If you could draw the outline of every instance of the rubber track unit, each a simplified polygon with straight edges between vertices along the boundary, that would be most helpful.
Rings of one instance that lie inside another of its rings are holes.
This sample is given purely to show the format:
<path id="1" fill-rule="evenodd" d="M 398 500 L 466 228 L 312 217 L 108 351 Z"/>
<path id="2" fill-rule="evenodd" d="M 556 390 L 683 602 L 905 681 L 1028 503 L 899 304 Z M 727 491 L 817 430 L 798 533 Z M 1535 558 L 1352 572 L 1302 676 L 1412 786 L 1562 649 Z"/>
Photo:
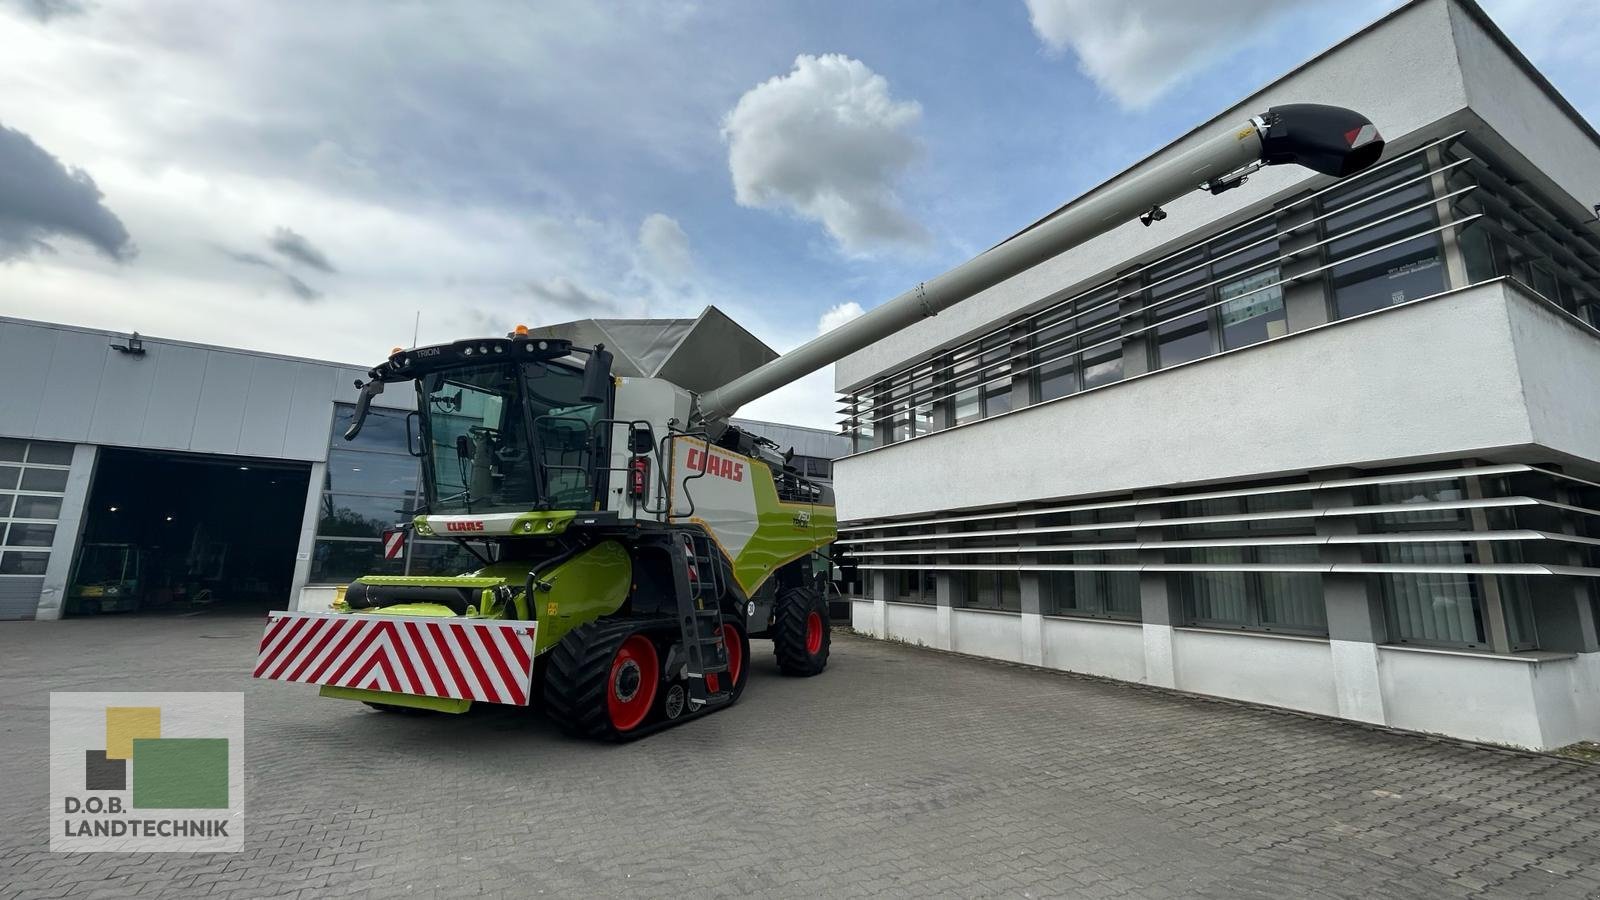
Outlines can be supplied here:
<path id="1" fill-rule="evenodd" d="M 819 674 L 826 668 L 831 640 L 827 603 L 820 593 L 810 587 L 797 587 L 782 591 L 777 599 L 771 633 L 779 669 L 785 675 L 807 677 Z M 807 627 L 809 615 L 814 612 L 820 615 L 822 623 L 821 645 L 815 655 L 807 651 Z"/>
<path id="2" fill-rule="evenodd" d="M 576 736 L 609 741 L 630 741 L 669 727 L 679 725 L 723 708 L 729 704 L 684 713 L 673 721 L 653 714 L 632 731 L 619 732 L 612 726 L 607 701 L 612 662 L 619 647 L 632 635 L 642 633 L 675 642 L 679 633 L 674 619 L 632 618 L 627 619 L 603 619 L 574 628 L 550 651 L 544 673 L 542 693 L 545 713 L 566 732 Z M 748 681 L 748 654 L 745 678 L 741 681 Z"/>

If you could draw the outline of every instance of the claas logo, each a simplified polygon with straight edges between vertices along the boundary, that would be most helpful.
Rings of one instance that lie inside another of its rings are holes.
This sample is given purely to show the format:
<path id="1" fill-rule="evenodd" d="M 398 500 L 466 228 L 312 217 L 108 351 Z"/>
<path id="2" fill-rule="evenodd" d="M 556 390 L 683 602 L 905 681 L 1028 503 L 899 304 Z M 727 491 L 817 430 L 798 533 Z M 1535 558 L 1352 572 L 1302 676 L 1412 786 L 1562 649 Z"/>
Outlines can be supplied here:
<path id="1" fill-rule="evenodd" d="M 744 467 L 742 463 L 713 454 L 709 454 L 698 448 L 690 448 L 688 452 L 687 463 L 691 473 L 701 471 L 703 465 L 705 473 L 737 482 L 742 482 Z"/>

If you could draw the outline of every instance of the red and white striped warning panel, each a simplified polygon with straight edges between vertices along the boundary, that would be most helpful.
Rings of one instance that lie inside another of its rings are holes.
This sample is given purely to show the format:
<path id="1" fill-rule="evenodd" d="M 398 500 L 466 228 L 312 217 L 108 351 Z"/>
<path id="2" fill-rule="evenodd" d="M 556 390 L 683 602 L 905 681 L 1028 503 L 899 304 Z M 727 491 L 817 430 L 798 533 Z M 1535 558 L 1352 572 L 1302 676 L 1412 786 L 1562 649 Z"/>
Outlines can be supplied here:
<path id="1" fill-rule="evenodd" d="M 382 541 L 385 559 L 390 560 L 404 558 L 406 539 L 406 531 L 398 530 L 387 530 L 382 533 Z"/>
<path id="2" fill-rule="evenodd" d="M 253 674 L 256 678 L 516 705 L 529 704 L 536 622 L 324 613 L 272 612 L 261 641 Z"/>

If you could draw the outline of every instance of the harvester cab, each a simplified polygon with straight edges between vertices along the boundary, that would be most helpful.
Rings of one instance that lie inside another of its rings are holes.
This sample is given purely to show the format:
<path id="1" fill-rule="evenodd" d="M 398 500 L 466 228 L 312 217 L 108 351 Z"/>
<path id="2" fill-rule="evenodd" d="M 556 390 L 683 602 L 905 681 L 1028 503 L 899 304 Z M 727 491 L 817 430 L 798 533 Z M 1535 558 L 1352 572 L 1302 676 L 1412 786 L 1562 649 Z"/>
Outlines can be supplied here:
<path id="1" fill-rule="evenodd" d="M 1088 196 L 964 264 L 781 356 L 712 307 L 693 320 L 591 320 L 395 351 L 362 381 L 349 439 L 360 433 L 373 400 L 391 386 L 409 385 L 416 398 L 408 440 L 422 464 L 422 502 L 412 523 L 417 537 L 456 540 L 482 563 L 472 572 L 446 577 L 365 576 L 350 584 L 332 611 L 272 613 L 258 653 L 255 677 L 318 684 L 324 694 L 393 709 L 465 710 L 475 701 L 525 706 L 537 699 L 564 729 L 586 736 L 625 740 L 735 702 L 746 686 L 751 637 L 771 636 L 780 671 L 793 675 L 818 675 L 829 656 L 828 603 L 817 581 L 815 556 L 833 542 L 836 521 L 831 490 L 801 477 L 776 445 L 727 421 L 747 403 L 1125 222 L 1162 222 L 1163 205 L 1186 193 L 1232 191 L 1262 165 L 1297 164 L 1336 179 L 1364 170 L 1379 160 L 1384 144 L 1370 121 L 1344 108 L 1293 104 L 1270 109 L 1168 161 Z"/>

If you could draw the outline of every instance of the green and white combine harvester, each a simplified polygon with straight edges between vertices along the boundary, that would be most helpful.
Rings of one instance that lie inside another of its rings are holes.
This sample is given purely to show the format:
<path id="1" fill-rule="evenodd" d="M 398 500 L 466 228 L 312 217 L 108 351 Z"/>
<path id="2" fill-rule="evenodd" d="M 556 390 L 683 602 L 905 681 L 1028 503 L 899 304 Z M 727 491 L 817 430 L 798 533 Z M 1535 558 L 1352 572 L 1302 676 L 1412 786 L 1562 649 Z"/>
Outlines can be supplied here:
<path id="1" fill-rule="evenodd" d="M 258 653 L 255 677 L 322 685 L 322 693 L 391 710 L 465 711 L 474 701 L 526 705 L 541 697 L 544 711 L 570 732 L 602 739 L 629 739 L 737 701 L 748 680 L 751 638 L 770 637 L 781 672 L 808 677 L 824 671 L 829 653 L 828 609 L 816 557 L 836 536 L 832 491 L 799 476 L 776 445 L 727 421 L 743 405 L 1136 217 L 1148 226 L 1167 217 L 1161 206 L 1191 191 L 1230 191 L 1261 165 L 1293 163 L 1339 179 L 1377 163 L 1385 144 L 1369 120 L 1344 108 L 1299 104 L 1273 108 L 1167 162 L 1136 172 L 973 259 L 780 357 L 711 308 L 685 333 L 682 323 L 592 320 L 396 351 L 368 373 L 347 439 L 361 431 L 374 397 L 396 383 L 413 386 L 417 404 L 407 431 L 420 441 L 424 504 L 413 525 L 417 536 L 455 539 L 482 561 L 477 570 L 454 577 L 360 577 L 329 613 L 272 613 Z"/>

